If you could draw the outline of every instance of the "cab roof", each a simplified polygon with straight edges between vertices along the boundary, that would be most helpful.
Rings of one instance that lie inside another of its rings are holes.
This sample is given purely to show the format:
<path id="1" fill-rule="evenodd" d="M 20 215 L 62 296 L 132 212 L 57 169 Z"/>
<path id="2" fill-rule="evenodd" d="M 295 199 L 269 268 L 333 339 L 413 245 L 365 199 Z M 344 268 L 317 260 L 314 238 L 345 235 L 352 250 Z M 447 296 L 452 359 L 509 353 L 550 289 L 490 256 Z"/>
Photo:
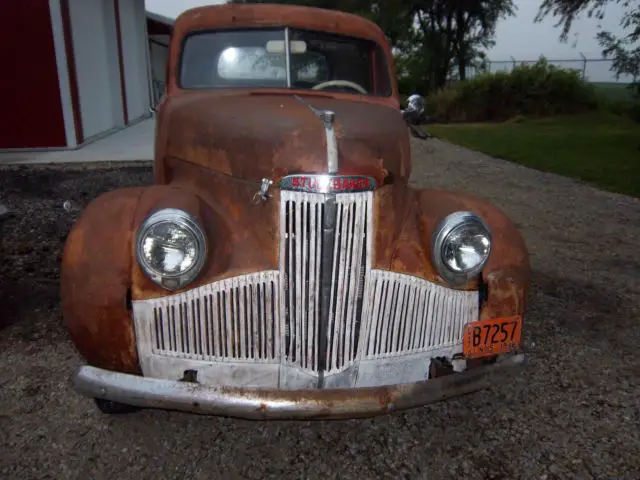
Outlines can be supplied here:
<path id="1" fill-rule="evenodd" d="M 359 16 L 340 11 L 310 7 L 274 4 L 226 4 L 200 7 L 190 9 L 182 13 L 176 20 L 173 27 L 173 39 L 180 39 L 190 32 L 200 30 L 224 28 L 239 28 L 288 26 L 294 28 L 322 31 L 371 40 L 387 48 L 387 40 L 382 30 L 374 23 Z"/>
<path id="2" fill-rule="evenodd" d="M 394 59 L 391 48 L 383 31 L 375 23 L 357 15 L 340 11 L 310 7 L 276 4 L 226 4 L 193 8 L 182 13 L 175 21 L 169 48 L 168 72 L 175 72 L 178 66 L 184 37 L 193 32 L 221 29 L 234 29 L 268 27 L 289 27 L 298 29 L 325 32 L 373 41 L 381 47 L 386 59 L 387 66 L 391 72 L 391 84 L 393 95 L 389 98 L 369 99 L 369 101 L 389 102 L 395 107 L 399 106 L 397 83 L 394 68 Z M 167 77 L 167 85 L 169 92 L 178 89 L 174 74 Z"/>

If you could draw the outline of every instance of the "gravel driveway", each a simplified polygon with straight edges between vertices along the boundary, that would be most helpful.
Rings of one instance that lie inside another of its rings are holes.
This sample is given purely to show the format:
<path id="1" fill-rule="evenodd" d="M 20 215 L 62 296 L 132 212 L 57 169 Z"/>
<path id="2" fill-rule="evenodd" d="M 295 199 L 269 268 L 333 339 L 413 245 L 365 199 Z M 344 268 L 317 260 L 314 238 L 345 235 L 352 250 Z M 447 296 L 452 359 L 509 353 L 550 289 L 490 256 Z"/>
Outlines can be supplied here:
<path id="1" fill-rule="evenodd" d="M 608 193 L 555 175 L 541 173 L 433 140 L 414 143 L 414 185 L 468 191 L 493 200 L 513 218 L 526 237 L 534 271 L 525 335 L 530 360 L 519 373 L 505 373 L 492 389 L 411 411 L 366 420 L 262 423 L 160 411 L 144 411 L 133 415 L 112 417 L 98 413 L 92 402 L 72 392 L 67 380 L 80 362 L 61 323 L 58 295 L 58 270 L 61 248 L 77 210 L 101 192 L 125 186 L 152 182 L 150 166 L 87 168 L 4 167 L 0 171 L 0 200 L 17 214 L 2 223 L 0 314 L 0 479 L 57 478 L 99 479 L 190 478 L 323 478 L 492 479 L 640 478 L 640 275 L 640 200 Z M 61 208 L 64 200 L 71 200 L 71 214 Z"/>

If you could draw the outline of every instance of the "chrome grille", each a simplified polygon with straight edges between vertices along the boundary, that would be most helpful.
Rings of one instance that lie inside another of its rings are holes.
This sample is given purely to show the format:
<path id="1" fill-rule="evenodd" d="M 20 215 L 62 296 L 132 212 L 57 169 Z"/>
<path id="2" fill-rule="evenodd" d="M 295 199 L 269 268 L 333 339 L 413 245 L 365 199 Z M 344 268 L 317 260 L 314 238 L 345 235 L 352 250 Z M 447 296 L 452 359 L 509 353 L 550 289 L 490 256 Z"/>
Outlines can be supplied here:
<path id="1" fill-rule="evenodd" d="M 272 271 L 232 278 L 194 289 L 183 294 L 147 301 L 153 304 L 143 313 L 139 308 L 137 317 L 148 316 L 149 339 L 152 352 L 160 355 L 211 361 L 224 359 L 262 361 L 267 361 L 279 358 L 279 336 L 278 272 Z"/>
<path id="2" fill-rule="evenodd" d="M 372 270 L 371 275 L 371 301 L 367 303 L 365 314 L 368 320 L 361 347 L 363 358 L 376 358 L 395 355 L 401 355 L 453 346 L 461 342 L 465 323 L 478 319 L 478 291 L 456 291 L 427 282 L 419 278 L 386 271 Z"/>
<path id="3" fill-rule="evenodd" d="M 281 191 L 281 273 L 284 280 L 281 285 L 281 309 L 284 313 L 285 345 L 285 356 L 288 361 L 306 369 L 315 371 L 321 369 L 330 373 L 344 368 L 356 357 L 365 284 L 366 272 L 370 267 L 370 242 L 372 198 L 372 192 L 342 194 L 331 197 L 320 194 Z M 329 295 L 322 298 L 322 280 L 330 282 Z M 326 321 L 326 349 L 322 344 L 322 321 Z M 322 270 L 323 260 L 328 257 L 331 261 L 329 271 Z M 334 231 L 329 239 L 324 234 L 328 229 Z M 323 309 L 328 309 L 327 316 L 322 316 Z M 324 359 L 319 357 L 325 351 Z"/>
<path id="4" fill-rule="evenodd" d="M 318 332 L 320 320 L 320 280 L 322 253 L 322 234 L 324 207 L 324 195 L 303 193 L 299 194 L 281 191 L 281 243 L 280 252 L 282 277 L 281 290 L 281 310 L 284 314 L 284 327 L 285 335 L 284 342 L 286 358 L 291 362 L 312 370 L 318 370 L 319 340 Z"/>

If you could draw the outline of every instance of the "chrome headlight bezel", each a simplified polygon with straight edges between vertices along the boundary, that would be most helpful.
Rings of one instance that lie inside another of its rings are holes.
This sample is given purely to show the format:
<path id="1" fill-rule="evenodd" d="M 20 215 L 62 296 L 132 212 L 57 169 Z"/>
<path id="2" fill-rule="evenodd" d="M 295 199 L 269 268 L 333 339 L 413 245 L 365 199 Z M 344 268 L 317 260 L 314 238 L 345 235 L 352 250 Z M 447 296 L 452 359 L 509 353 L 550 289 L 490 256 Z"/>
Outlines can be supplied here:
<path id="1" fill-rule="evenodd" d="M 157 211 L 148 216 L 142 223 L 138 229 L 135 242 L 136 256 L 139 266 L 146 276 L 158 285 L 168 290 L 176 290 L 182 288 L 194 280 L 202 269 L 207 257 L 207 243 L 204 231 L 193 216 L 182 210 L 170 208 L 166 208 Z M 171 223 L 188 232 L 195 240 L 197 251 L 196 258 L 193 265 L 186 271 L 175 274 L 169 274 L 155 268 L 148 263 L 143 253 L 143 244 L 150 230 L 161 223 Z"/>
<path id="2" fill-rule="evenodd" d="M 491 230 L 483 219 L 475 213 L 467 211 L 459 211 L 449 215 L 443 219 L 435 230 L 433 235 L 432 246 L 432 260 L 437 271 L 443 279 L 453 285 L 460 285 L 466 283 L 472 278 L 480 274 L 486 265 L 490 256 L 492 248 L 492 239 Z M 465 225 L 473 225 L 484 230 L 489 243 L 488 251 L 484 259 L 477 265 L 470 269 L 462 271 L 455 271 L 450 268 L 443 256 L 445 245 L 450 235 L 459 227 Z"/>

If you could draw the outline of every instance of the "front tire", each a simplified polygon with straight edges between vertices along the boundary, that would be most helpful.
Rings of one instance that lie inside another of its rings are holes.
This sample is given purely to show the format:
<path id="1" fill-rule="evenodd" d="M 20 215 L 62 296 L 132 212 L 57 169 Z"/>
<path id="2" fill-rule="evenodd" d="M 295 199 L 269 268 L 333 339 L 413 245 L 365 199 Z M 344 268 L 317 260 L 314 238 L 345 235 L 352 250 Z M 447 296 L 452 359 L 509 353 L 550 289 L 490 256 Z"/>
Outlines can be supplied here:
<path id="1" fill-rule="evenodd" d="M 98 398 L 94 398 L 97 408 L 103 413 L 113 415 L 134 413 L 141 409 L 138 407 L 109 400 L 102 399 Z"/>

